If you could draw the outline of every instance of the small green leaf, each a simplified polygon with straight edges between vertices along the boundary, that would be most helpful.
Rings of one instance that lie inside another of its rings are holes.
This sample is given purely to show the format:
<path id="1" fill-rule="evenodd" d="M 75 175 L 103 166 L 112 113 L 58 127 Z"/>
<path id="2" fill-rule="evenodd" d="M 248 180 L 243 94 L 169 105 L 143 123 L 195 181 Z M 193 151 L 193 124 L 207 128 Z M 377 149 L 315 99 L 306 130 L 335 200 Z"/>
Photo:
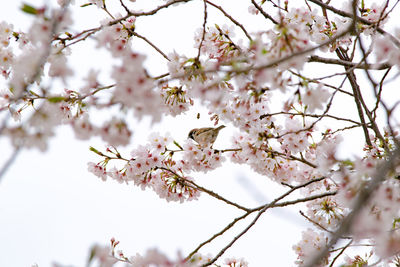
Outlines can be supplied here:
<path id="1" fill-rule="evenodd" d="M 87 263 L 87 266 L 89 266 L 91 262 L 92 262 L 96 255 L 97 247 L 98 246 L 92 246 L 92 249 L 91 247 L 90 252 Z"/>
<path id="2" fill-rule="evenodd" d="M 38 13 L 38 10 L 34 7 L 28 4 L 23 4 L 23 6 L 21 8 L 22 11 L 28 14 L 35 15 L 39 14 Z"/>
<path id="3" fill-rule="evenodd" d="M 396 224 L 400 223 L 400 218 L 395 218 L 393 222 L 393 229 L 396 228 Z"/>
<path id="4" fill-rule="evenodd" d="M 344 160 L 340 162 L 342 163 L 342 164 L 346 166 L 352 166 L 355 164 L 350 160 Z"/>
<path id="5" fill-rule="evenodd" d="M 173 142 L 176 146 L 182 150 L 184 150 L 179 144 L 178 142 L 174 140 Z"/>
<path id="6" fill-rule="evenodd" d="M 85 3 L 87 4 L 83 4 L 79 7 L 86 7 L 92 5 L 92 3 Z"/>
<path id="7" fill-rule="evenodd" d="M 33 95 L 33 96 L 40 97 L 40 95 L 39 95 L 33 91 L 31 90 L 29 90 L 29 93 Z"/>
<path id="8" fill-rule="evenodd" d="M 90 145 L 89 150 L 101 156 L 104 156 L 104 154 L 93 147 L 91 146 Z"/>
<path id="9" fill-rule="evenodd" d="M 49 97 L 48 100 L 50 103 L 57 103 L 65 100 L 65 97 L 61 96 L 52 96 L 54 97 Z"/>

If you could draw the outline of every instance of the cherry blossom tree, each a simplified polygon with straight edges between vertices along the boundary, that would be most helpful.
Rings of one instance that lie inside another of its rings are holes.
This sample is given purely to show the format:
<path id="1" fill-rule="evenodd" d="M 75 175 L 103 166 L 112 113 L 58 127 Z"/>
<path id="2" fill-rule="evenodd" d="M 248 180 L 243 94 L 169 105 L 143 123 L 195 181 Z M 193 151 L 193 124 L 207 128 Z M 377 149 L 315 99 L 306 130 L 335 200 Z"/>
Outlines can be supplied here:
<path id="1" fill-rule="evenodd" d="M 70 125 L 78 140 L 87 140 L 98 135 L 104 142 L 106 149 L 92 146 L 88 152 L 97 154 L 98 162 L 88 162 L 88 171 L 107 183 L 111 180 L 140 187 L 169 202 L 201 201 L 204 194 L 237 209 L 241 214 L 219 231 L 208 237 L 188 254 L 170 258 L 157 249 L 150 248 L 144 255 L 127 256 L 117 248 L 119 242 L 112 238 L 110 246 L 95 246 L 91 249 L 89 262 L 96 261 L 102 266 L 121 264 L 132 266 L 247 266 L 246 254 L 224 259 L 224 253 L 248 233 L 264 214 L 275 208 L 303 205 L 298 215 L 313 226 L 303 231 L 301 240 L 293 240 L 293 249 L 297 255 L 296 266 L 400 266 L 399 206 L 400 202 L 399 93 L 395 86 L 398 81 L 400 61 L 400 27 L 391 24 L 399 13 L 398 1 L 344 1 L 339 5 L 334 1 L 310 0 L 301 1 L 251 0 L 243 14 L 256 17 L 264 23 L 257 25 L 247 25 L 227 11 L 236 1 L 188 0 L 140 1 L 89 0 L 81 2 L 58 0 L 56 5 L 23 4 L 21 10 L 34 18 L 26 33 L 14 28 L 11 21 L 0 21 L 0 65 L 2 76 L 2 86 L 0 94 L 0 133 L 15 149 L 0 171 L 0 179 L 22 149 L 46 150 L 56 128 L 62 125 Z M 232 132 L 230 146 L 218 149 L 190 140 L 175 140 L 169 132 L 148 132 L 148 143 L 134 143 L 131 139 L 133 126 L 129 118 L 150 118 L 154 126 L 168 116 L 180 120 L 184 113 L 199 107 L 205 109 L 212 125 L 225 124 Z M 249 166 L 255 172 L 280 185 L 286 192 L 275 196 L 273 200 L 256 207 L 243 206 L 240 197 L 230 199 L 203 186 L 197 175 L 202 172 L 212 176 L 213 170 L 225 167 L 227 162 Z M 140 30 L 140 19 L 155 18 L 158 13 L 185 6 L 196 1 L 201 3 L 202 9 L 191 11 L 202 14 L 202 23 L 191 38 L 195 53 L 185 54 L 178 51 L 165 51 Z M 108 53 L 113 59 L 112 66 L 93 66 L 78 86 L 68 87 L 69 81 L 78 77 L 79 67 L 68 64 L 76 46 L 92 45 L 94 49 Z M 73 12 L 77 10 L 97 9 L 105 18 L 95 26 L 79 29 L 73 28 Z M 203 249 L 244 220 L 252 217 L 248 224 L 219 250 L 207 255 L 201 253 Z M 149 56 L 134 49 L 136 40 L 143 41 L 159 59 L 161 71 L 144 66 Z M 362 141 L 363 147 L 345 157 L 339 155 L 339 145 L 355 136 Z M 222 25 L 215 23 L 211 10 L 228 22 Z M 103 111 L 107 116 L 95 116 Z"/>

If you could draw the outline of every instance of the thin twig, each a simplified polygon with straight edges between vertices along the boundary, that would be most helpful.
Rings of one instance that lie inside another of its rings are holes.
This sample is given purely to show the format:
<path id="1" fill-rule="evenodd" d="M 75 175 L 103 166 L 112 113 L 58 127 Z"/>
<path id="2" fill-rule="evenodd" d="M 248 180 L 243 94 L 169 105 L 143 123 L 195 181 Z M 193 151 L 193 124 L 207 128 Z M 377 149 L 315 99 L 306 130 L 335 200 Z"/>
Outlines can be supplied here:
<path id="1" fill-rule="evenodd" d="M 170 60 L 167 55 L 163 52 L 155 45 L 145 37 L 141 35 L 134 31 L 130 31 L 130 33 L 136 37 L 137 37 L 143 40 L 151 46 L 167 60 L 170 61 Z"/>
<path id="2" fill-rule="evenodd" d="M 357 125 L 354 125 L 345 127 L 339 128 L 329 133 L 333 135 L 334 134 L 338 132 L 344 131 L 346 130 L 353 129 L 359 127 L 361 127 L 361 124 Z M 366 125 L 369 126 L 369 125 L 370 124 Z"/>
<path id="3" fill-rule="evenodd" d="M 226 226 L 220 231 L 215 234 L 205 241 L 199 244 L 186 258 L 186 260 L 188 260 L 195 254 L 205 245 L 213 241 L 214 239 L 223 234 L 228 230 L 233 227 L 236 223 L 245 218 L 253 212 L 248 212 L 244 214 L 243 215 L 236 218 Z"/>
<path id="4" fill-rule="evenodd" d="M 102 25 L 98 27 L 89 29 L 81 32 L 72 37 L 62 38 L 57 38 L 57 40 L 62 40 L 60 41 L 64 42 L 68 40 L 73 40 L 73 42 L 66 44 L 64 48 L 72 45 L 82 41 L 89 37 L 90 36 L 101 30 L 105 27 L 114 25 L 122 22 L 133 16 L 136 17 L 146 16 L 150 16 L 155 14 L 161 10 L 169 7 L 177 3 L 188 2 L 193 0 L 176 0 L 167 3 L 156 8 L 150 11 L 144 12 L 132 12 L 127 9 L 125 10 L 129 13 L 128 14 L 118 19 L 115 19 L 111 21 L 104 25 Z M 82 35 L 86 35 L 80 39 L 75 40 L 74 40 L 77 36 L 78 37 Z"/>
<path id="5" fill-rule="evenodd" d="M 308 114 L 301 112 L 296 113 L 290 112 L 285 112 L 281 111 L 283 112 L 279 112 L 264 114 L 260 116 L 260 119 L 262 119 L 266 117 L 269 117 L 277 115 L 299 116 L 312 117 L 318 118 L 323 116 L 329 118 L 341 121 L 344 121 L 352 123 L 358 125 L 360 125 L 360 123 L 356 121 L 350 119 L 338 117 L 333 115 L 325 114 L 326 115 L 320 114 Z"/>
<path id="6" fill-rule="evenodd" d="M 222 197 L 218 194 L 210 190 L 198 185 L 192 181 L 188 180 L 185 180 L 185 182 L 186 182 L 193 185 L 195 188 L 201 191 L 206 193 L 211 196 L 226 203 L 244 211 L 248 212 L 251 209 L 247 208 L 246 208 L 234 202 L 228 200 Z"/>
<path id="7" fill-rule="evenodd" d="M 365 121 L 364 115 L 361 104 L 360 99 L 361 99 L 360 92 L 358 89 L 359 87 L 358 83 L 357 83 L 355 74 L 352 70 L 348 72 L 347 77 L 351 85 L 352 91 L 353 89 L 354 101 L 355 101 L 362 127 L 364 133 L 364 137 L 366 142 L 369 147 L 372 147 L 372 143 L 369 134 L 366 122 Z M 340 59 L 350 61 L 350 60 L 343 48 L 338 47 L 340 48 L 336 49 L 336 53 Z M 345 66 L 344 67 L 347 71 L 349 67 Z"/>
<path id="8" fill-rule="evenodd" d="M 1 182 L 2 178 L 10 167 L 11 167 L 13 163 L 16 159 L 18 155 L 21 150 L 18 146 L 17 148 L 15 148 L 13 152 L 8 159 L 3 165 L 1 169 L 0 170 L 0 180 Z"/>
<path id="9" fill-rule="evenodd" d="M 346 12 L 333 7 L 329 5 L 324 3 L 323 1 L 317 0 L 307 0 L 313 3 L 331 11 L 341 16 L 353 19 L 355 18 L 359 21 L 367 25 L 374 25 L 375 23 L 361 17 L 356 16 L 351 13 Z M 398 47 L 400 47 L 400 42 L 397 38 L 385 31 L 381 28 L 377 26 L 377 31 L 382 34 L 384 34 L 390 37 L 391 41 Z"/>
<path id="10" fill-rule="evenodd" d="M 241 232 L 236 236 L 222 249 L 220 251 L 215 257 L 205 264 L 202 266 L 208 266 L 215 262 L 218 258 L 224 254 L 226 250 L 230 248 L 236 241 L 246 233 L 247 233 L 249 229 L 253 227 L 257 221 L 266 210 L 273 207 L 280 207 L 299 203 L 304 202 L 323 197 L 331 195 L 336 194 L 336 192 L 329 192 L 320 195 L 309 197 L 304 199 L 300 199 L 296 201 L 290 201 L 277 204 L 275 203 L 279 200 L 275 200 L 269 204 L 265 205 L 258 213 L 256 216 L 248 226 Z M 290 189 L 294 191 L 296 189 Z"/>
<path id="11" fill-rule="evenodd" d="M 300 210 L 299 212 L 301 216 L 303 216 L 305 219 L 319 228 L 320 228 L 325 231 L 331 234 L 333 233 L 333 232 L 329 230 L 325 227 L 323 226 L 319 223 L 313 220 L 306 215 L 305 215 L 303 211 Z"/>
<path id="12" fill-rule="evenodd" d="M 303 188 L 307 186 L 316 182 L 322 181 L 323 180 L 327 178 L 325 177 L 319 177 L 314 179 L 313 179 L 302 184 L 296 186 L 292 186 L 290 190 L 289 190 L 285 193 L 279 197 L 275 199 L 275 200 L 268 204 L 262 205 L 261 206 L 254 209 L 253 210 L 255 211 L 260 210 L 266 206 L 266 205 L 270 205 L 270 206 L 274 205 L 271 203 L 275 203 L 284 198 L 293 192 L 298 189 Z"/>
<path id="13" fill-rule="evenodd" d="M 309 196 L 310 197 L 301 198 L 294 200 L 282 202 L 280 202 L 276 204 L 270 206 L 270 208 L 281 207 L 289 206 L 292 205 L 300 203 L 306 202 L 317 199 L 322 198 L 329 196 L 332 196 L 337 194 L 337 191 L 333 191 L 331 192 L 327 192 L 315 195 Z"/>
<path id="14" fill-rule="evenodd" d="M 268 204 L 262 206 L 261 211 L 260 208 L 253 209 L 254 212 L 255 211 L 260 210 L 256 216 L 246 228 L 236 236 L 222 249 L 220 251 L 215 257 L 208 262 L 201 266 L 208 266 L 214 263 L 218 258 L 224 254 L 226 250 L 230 248 L 233 244 L 251 228 L 257 221 L 266 210 L 272 207 L 277 207 L 283 205 L 283 203 L 279 204 L 276 203 L 292 193 L 293 192 L 298 189 L 306 186 L 312 183 L 325 179 L 325 177 L 319 177 L 321 178 L 314 179 L 303 184 L 294 187 L 274 200 Z M 301 200 L 298 200 L 300 201 L 295 203 L 291 200 L 291 204 L 296 204 L 301 202 Z M 318 196 L 321 197 L 325 197 L 323 196 Z M 304 200 L 307 201 L 309 200 Z"/>
<path id="15" fill-rule="evenodd" d="M 248 212 L 250 209 L 244 207 L 234 202 L 228 200 L 214 192 L 196 184 L 196 183 L 187 179 L 186 179 L 174 171 L 168 168 L 161 166 L 160 167 L 156 167 L 156 169 L 159 169 L 167 171 L 171 173 L 177 177 L 185 182 L 185 185 L 191 186 L 193 188 L 203 192 L 215 198 L 224 202 L 229 205 L 231 205 L 235 207 L 244 211 Z"/>
<path id="16" fill-rule="evenodd" d="M 391 70 L 391 68 L 389 68 L 382 77 L 381 82 L 380 80 L 379 86 L 378 93 L 375 89 L 374 92 L 376 98 L 376 102 L 375 106 L 371 111 L 371 112 L 374 116 L 374 120 L 376 117 L 376 112 L 378 108 L 380 103 L 381 103 L 381 96 L 383 89 L 383 85 L 384 81 Z"/>
<path id="17" fill-rule="evenodd" d="M 207 3 L 213 6 L 219 10 L 230 20 L 241 29 L 246 36 L 251 42 L 252 40 L 252 39 L 248 32 L 246 30 L 243 26 L 242 24 L 241 24 L 226 12 L 222 7 L 215 4 L 207 0 L 206 1 Z"/>
<path id="18" fill-rule="evenodd" d="M 135 16 L 133 17 L 149 16 L 153 15 L 157 13 L 161 10 L 169 7 L 178 3 L 189 2 L 193 0 L 175 0 L 173 1 L 167 2 L 166 4 L 158 6 L 158 7 L 150 11 L 144 12 L 133 12 L 129 11 L 129 12 L 127 15 L 109 23 L 106 25 L 111 26 L 127 19 L 130 17 Z"/>
<path id="19" fill-rule="evenodd" d="M 338 73 L 331 75 L 326 76 L 317 78 L 310 78 L 304 76 L 304 75 L 294 72 L 296 71 L 289 70 L 289 72 L 296 76 L 300 77 L 302 80 L 306 80 L 306 81 L 322 85 L 326 87 L 330 88 L 334 90 L 350 96 L 353 97 L 353 94 L 344 90 L 341 89 L 342 86 L 339 87 L 328 84 L 320 81 L 320 80 L 335 77 L 333 76 L 346 75 L 347 72 L 342 73 Z M 295 85 L 302 85 L 302 83 L 298 83 Z"/>
<path id="20" fill-rule="evenodd" d="M 262 7 L 261 7 L 257 4 L 255 0 L 251 0 L 252 4 L 254 5 L 256 9 L 260 11 L 260 12 L 265 18 L 271 20 L 275 25 L 279 24 L 279 23 L 263 10 Z"/>
<path id="21" fill-rule="evenodd" d="M 336 261 L 344 252 L 348 247 L 352 244 L 353 240 L 350 240 L 349 243 L 344 246 L 340 251 L 333 259 L 330 265 L 329 266 L 329 267 L 333 267 L 333 265 Z"/>
<path id="22" fill-rule="evenodd" d="M 204 10 L 204 16 L 202 28 L 202 36 L 199 44 L 197 57 L 196 58 L 198 62 L 201 54 L 201 50 L 205 37 L 206 32 L 207 14 L 207 5 L 205 0 L 203 0 Z"/>
<path id="23" fill-rule="evenodd" d="M 349 67 L 354 67 L 358 69 L 367 69 L 382 70 L 387 69 L 392 67 L 392 65 L 388 63 L 372 64 L 366 64 L 356 63 L 349 61 L 335 59 L 329 58 L 325 58 L 315 55 L 313 55 L 308 58 L 308 62 L 315 62 L 319 63 L 332 64 L 344 66 Z"/>
<path id="24" fill-rule="evenodd" d="M 123 0 L 120 0 L 120 3 L 127 13 L 128 15 L 130 12 L 130 11 L 127 7 L 123 2 Z"/>
<path id="25" fill-rule="evenodd" d="M 314 179 L 307 182 L 303 184 L 297 186 L 293 186 L 290 190 L 274 200 L 274 201 L 269 204 L 264 205 L 258 208 L 252 209 L 248 211 L 244 214 L 243 215 L 236 218 L 230 223 L 220 231 L 202 243 L 186 257 L 186 260 L 188 260 L 196 253 L 205 245 L 209 243 L 219 236 L 223 234 L 231 228 L 239 221 L 245 218 L 255 211 L 258 211 L 263 208 L 267 205 L 269 205 L 273 208 L 274 203 L 278 206 L 283 204 L 276 204 L 276 201 L 277 202 L 293 192 L 294 191 L 298 189 L 309 185 L 310 184 L 323 180 L 326 177 L 321 177 Z M 293 203 L 291 204 L 295 204 L 297 203 Z"/>
<path id="26" fill-rule="evenodd" d="M 373 130 L 377 138 L 381 141 L 384 148 L 387 153 L 389 150 L 389 148 L 382 134 L 381 133 L 372 113 L 369 110 L 364 100 L 361 96 L 361 91 L 358 86 L 356 89 L 359 91 L 360 98 L 360 102 L 365 111 L 365 112 L 367 116 L 370 121 L 372 130 Z M 359 46 L 361 51 L 363 55 L 363 60 L 366 64 L 367 62 L 367 58 L 371 51 L 366 52 L 362 43 L 362 39 L 360 38 L 359 42 Z M 368 80 L 371 82 L 373 89 L 374 93 L 376 90 L 377 84 L 373 79 L 369 73 L 368 69 L 364 69 L 366 75 Z"/>
<path id="27" fill-rule="evenodd" d="M 334 42 L 338 39 L 344 36 L 349 33 L 352 28 L 353 27 L 349 27 L 348 29 L 340 33 L 335 35 L 328 40 L 322 43 L 304 50 L 294 53 L 271 62 L 263 65 L 255 66 L 250 66 L 242 69 L 238 68 L 230 69 L 221 69 L 220 67 L 207 69 L 202 69 L 191 71 L 189 75 L 186 73 L 169 78 L 171 79 L 162 80 L 158 83 L 165 83 L 171 80 L 174 80 L 184 78 L 188 76 L 199 75 L 210 73 L 221 72 L 225 72 L 229 74 L 236 74 L 247 73 L 251 71 L 256 71 L 270 68 L 274 68 L 278 65 L 292 59 L 303 55 L 308 54 L 320 48 L 328 45 Z M 220 66 L 225 65 L 229 65 L 234 62 L 224 62 L 218 65 Z"/>

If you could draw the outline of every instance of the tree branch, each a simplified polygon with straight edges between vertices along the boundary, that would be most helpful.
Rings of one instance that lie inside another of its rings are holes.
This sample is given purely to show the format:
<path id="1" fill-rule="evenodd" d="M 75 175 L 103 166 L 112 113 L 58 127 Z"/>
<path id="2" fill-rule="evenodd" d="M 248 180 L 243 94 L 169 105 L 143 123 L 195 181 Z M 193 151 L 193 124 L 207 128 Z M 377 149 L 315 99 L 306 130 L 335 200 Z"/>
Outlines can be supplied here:
<path id="1" fill-rule="evenodd" d="M 370 139 L 366 122 L 364 116 L 360 101 L 361 96 L 360 95 L 359 87 L 356 80 L 356 77 L 353 70 L 346 66 L 344 66 L 347 72 L 347 76 L 351 85 L 353 91 L 354 101 L 355 101 L 362 127 L 364 134 L 365 139 L 368 146 L 372 147 L 372 143 Z M 336 53 L 341 60 L 343 60 L 350 61 L 350 60 L 345 51 L 341 48 L 337 48 Z"/>
<path id="2" fill-rule="evenodd" d="M 294 187 L 268 204 L 264 205 L 259 208 L 254 209 L 248 212 L 248 214 L 259 210 L 258 214 L 256 216 L 249 225 L 232 240 L 210 261 L 203 265 L 204 266 L 208 266 L 212 264 L 216 261 L 217 261 L 219 257 L 223 255 L 227 249 L 228 249 L 242 236 L 252 227 L 266 210 L 273 207 L 285 206 L 287 205 L 296 204 L 302 202 L 301 200 L 298 200 L 298 202 L 290 201 L 277 204 L 277 202 L 284 198 L 293 192 L 298 189 L 306 186 L 312 183 L 325 179 L 325 177 L 321 177 L 309 181 L 303 184 Z M 318 198 L 320 197 L 324 197 L 327 195 L 319 195 L 317 196 L 313 196 Z M 328 193 L 324 193 L 327 194 L 332 194 L 332 192 Z M 304 200 L 307 201 L 309 200 Z"/>
<path id="3" fill-rule="evenodd" d="M 313 55 L 308 58 L 308 62 L 314 62 L 339 65 L 346 67 L 349 67 L 359 69 L 365 69 L 384 70 L 392 67 L 392 65 L 388 63 L 374 64 L 366 64 L 356 63 L 348 61 L 328 58 L 324 58 L 316 55 Z"/>
<path id="4" fill-rule="evenodd" d="M 206 1 L 206 2 L 216 8 L 221 11 L 224 15 L 225 16 L 241 29 L 246 36 L 251 42 L 252 40 L 252 38 L 251 37 L 243 26 L 242 24 L 241 24 L 237 21 L 224 10 L 223 11 L 222 7 L 215 4 L 207 0 Z"/>
<path id="5" fill-rule="evenodd" d="M 198 185 L 192 181 L 186 179 L 174 171 L 168 168 L 164 167 L 160 166 L 162 167 L 156 167 L 156 169 L 159 169 L 167 171 L 178 177 L 184 181 L 186 185 L 191 186 L 191 187 L 199 190 L 215 198 L 224 202 L 229 205 L 231 205 L 235 207 L 244 211 L 248 212 L 250 209 L 244 207 L 238 204 L 233 202 L 226 199 L 214 192 Z"/>
<path id="6" fill-rule="evenodd" d="M 259 10 L 262 15 L 267 19 L 271 21 L 275 24 L 280 24 L 268 14 L 257 4 L 255 0 L 251 0 L 252 4 L 254 5 L 257 10 Z"/>
<path id="7" fill-rule="evenodd" d="M 201 48 L 204 41 L 206 31 L 207 15 L 207 5 L 205 0 L 203 0 L 204 10 L 204 16 L 202 28 L 202 36 L 199 44 L 197 58 L 196 56 L 197 61 L 199 60 L 201 52 Z"/>
<path id="8" fill-rule="evenodd" d="M 361 17 L 355 16 L 351 13 L 346 12 L 335 8 L 319 0 L 306 0 L 313 3 L 331 11 L 341 16 L 353 19 L 356 18 L 358 22 L 359 21 L 367 25 L 375 25 L 375 23 L 367 20 Z M 376 28 L 379 33 L 384 34 L 390 37 L 391 41 L 398 47 L 400 47 L 400 41 L 392 35 L 385 31 L 379 27 Z"/>
<path id="9" fill-rule="evenodd" d="M 5 174 L 9 168 L 13 163 L 16 159 L 18 155 L 21 150 L 18 146 L 17 148 L 15 148 L 13 152 L 8 159 L 3 165 L 1 169 L 0 170 L 0 183 L 2 179 L 2 178 Z"/>

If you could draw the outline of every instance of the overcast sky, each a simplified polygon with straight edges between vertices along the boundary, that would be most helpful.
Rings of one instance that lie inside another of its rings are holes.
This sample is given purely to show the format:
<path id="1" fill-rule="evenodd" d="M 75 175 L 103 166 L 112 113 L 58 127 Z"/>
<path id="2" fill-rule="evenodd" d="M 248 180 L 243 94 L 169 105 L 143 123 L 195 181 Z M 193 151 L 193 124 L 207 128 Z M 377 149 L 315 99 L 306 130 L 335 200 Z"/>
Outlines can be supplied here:
<path id="1" fill-rule="evenodd" d="M 173 257 L 180 251 L 185 256 L 204 241 L 220 230 L 242 213 L 202 193 L 200 200 L 182 204 L 165 202 L 150 191 L 144 191 L 131 185 L 123 185 L 110 181 L 104 182 L 87 171 L 87 162 L 101 159 L 89 151 L 89 145 L 104 149 L 104 142 L 95 138 L 87 142 L 76 141 L 70 127 L 60 127 L 57 131 L 57 137 L 50 141 L 48 150 L 45 154 L 34 150 L 23 150 L 0 182 L 0 262 L 0 266 L 29 266 L 35 263 L 42 267 L 50 266 L 52 262 L 82 267 L 87 259 L 90 247 L 95 244 L 108 245 L 111 236 L 121 241 L 121 247 L 126 255 L 134 255 L 155 247 Z M 254 227 L 222 257 L 243 257 L 253 266 L 265 266 L 266 260 L 269 266 L 292 266 L 295 259 L 291 246 L 300 240 L 302 230 L 308 225 L 294 210 L 285 209 L 267 212 Z M 137 31 L 150 39 L 166 52 L 178 51 L 189 56 L 196 52 L 193 48 L 194 30 L 202 26 L 202 1 L 196 1 L 170 9 L 155 16 L 138 20 Z M 254 207 L 271 200 L 285 190 L 242 166 L 227 164 L 227 166 L 204 175 L 196 174 L 195 178 L 198 183 L 244 205 Z M 191 128 L 206 126 L 211 126 L 205 110 L 197 109 L 183 116 L 165 119 L 162 123 L 153 125 L 155 131 L 162 133 L 170 132 L 176 141 L 183 141 Z M 84 76 L 91 67 L 101 66 L 105 69 L 113 64 L 110 58 L 104 51 L 95 50 L 89 46 L 78 45 L 72 51 L 71 65 L 76 71 L 78 77 Z M 0 19 L 13 23 L 15 30 L 26 30 L 32 18 L 18 11 L 22 1 L 4 1 L 0 10 Z M 73 29 L 85 29 L 96 26 L 104 15 L 93 6 L 77 10 Z M 165 60 L 142 42 L 134 40 L 135 50 L 149 54 L 146 65 L 152 75 L 165 73 Z M 236 1 L 226 9 L 235 17 L 249 23 L 251 32 L 261 25 L 256 19 L 247 13 L 248 1 Z M 130 149 L 145 141 L 151 125 L 148 120 L 137 122 L 132 117 L 133 133 L 131 145 L 124 150 L 129 153 Z M 205 246 L 201 252 L 215 254 L 251 221 L 247 220 L 213 244 Z M 233 131 L 229 126 L 221 132 L 214 148 L 226 148 Z M 4 162 L 12 150 L 7 140 L 0 137 L 0 162 Z M 225 19 L 215 19 L 215 10 L 209 8 L 209 25 L 226 23 Z M 356 147 L 361 145 L 360 138 L 356 137 L 345 143 Z M 72 79 L 68 86 L 81 86 L 81 79 Z M 106 82 L 109 75 L 104 70 L 101 78 Z M 343 154 L 351 157 L 351 150 L 344 150 Z M 200 119 L 195 119 L 198 111 L 201 115 Z M 2 88 L 7 86 L 0 80 Z"/>

